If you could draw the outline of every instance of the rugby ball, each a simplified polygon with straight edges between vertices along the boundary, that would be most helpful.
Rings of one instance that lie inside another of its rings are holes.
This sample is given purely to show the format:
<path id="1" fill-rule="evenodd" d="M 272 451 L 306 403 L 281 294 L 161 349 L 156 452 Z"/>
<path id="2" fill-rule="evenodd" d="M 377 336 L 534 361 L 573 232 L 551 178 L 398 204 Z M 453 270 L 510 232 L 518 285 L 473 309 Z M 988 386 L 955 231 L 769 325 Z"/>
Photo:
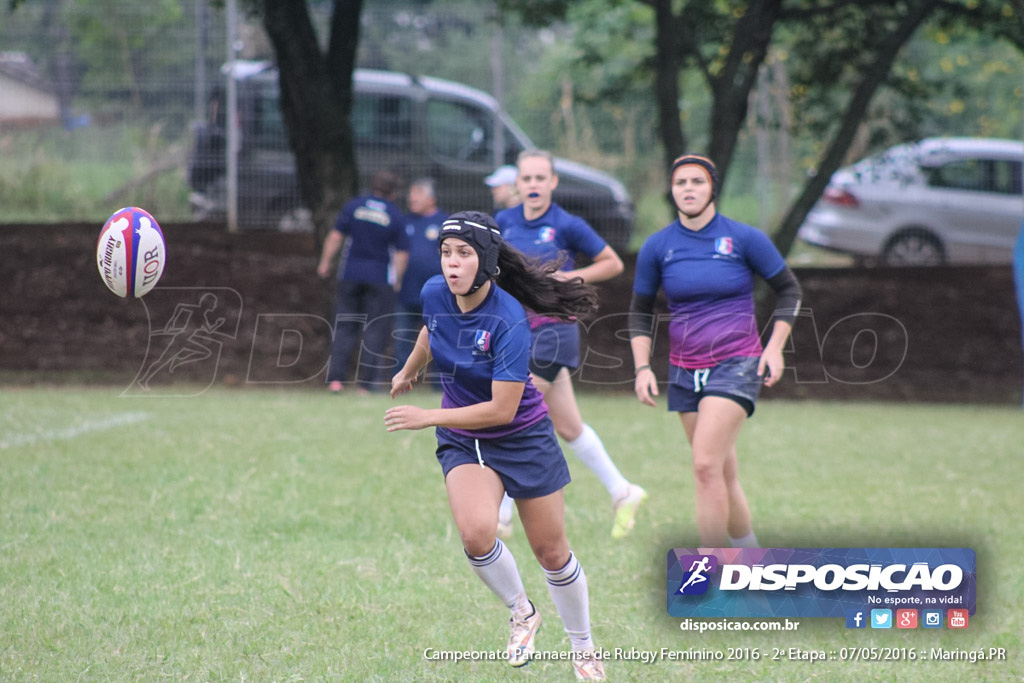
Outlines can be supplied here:
<path id="1" fill-rule="evenodd" d="M 105 223 L 100 234 L 96 251 L 98 269 L 104 282 L 110 290 L 120 297 L 141 297 L 154 288 L 162 275 L 166 260 L 166 245 L 163 234 L 156 220 L 146 211 L 137 207 L 125 207 L 114 213 Z"/>

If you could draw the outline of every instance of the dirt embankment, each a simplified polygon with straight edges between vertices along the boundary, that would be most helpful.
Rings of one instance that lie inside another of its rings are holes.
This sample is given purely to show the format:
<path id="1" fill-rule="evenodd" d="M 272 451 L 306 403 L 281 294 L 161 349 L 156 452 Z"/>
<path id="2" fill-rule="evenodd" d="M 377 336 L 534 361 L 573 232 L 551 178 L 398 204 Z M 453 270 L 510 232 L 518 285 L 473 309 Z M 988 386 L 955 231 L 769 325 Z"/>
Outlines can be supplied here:
<path id="1" fill-rule="evenodd" d="M 131 384 L 152 368 L 151 392 L 183 380 L 201 384 L 279 384 L 320 387 L 328 359 L 333 283 L 316 278 L 314 245 L 311 236 L 256 233 L 229 235 L 218 225 L 164 225 L 169 261 L 159 287 L 141 300 L 122 300 L 107 291 L 97 272 L 93 253 L 100 227 L 91 224 L 0 226 L 0 366 L 5 382 L 55 382 L 71 378 Z M 804 289 L 804 310 L 794 332 L 785 381 L 764 393 L 765 398 L 932 401 L 1020 404 L 1022 380 L 1021 330 L 1010 267 L 944 268 L 918 269 L 795 269 Z M 603 307 L 584 335 L 586 358 L 577 378 L 579 391 L 632 389 L 632 363 L 623 329 L 632 281 L 633 258 L 626 255 L 627 273 L 600 286 Z M 189 340 L 182 332 L 189 312 L 223 322 Z M 665 343 L 656 341 L 656 361 L 664 365 Z M 165 352 L 179 359 L 178 365 L 158 363 Z"/>

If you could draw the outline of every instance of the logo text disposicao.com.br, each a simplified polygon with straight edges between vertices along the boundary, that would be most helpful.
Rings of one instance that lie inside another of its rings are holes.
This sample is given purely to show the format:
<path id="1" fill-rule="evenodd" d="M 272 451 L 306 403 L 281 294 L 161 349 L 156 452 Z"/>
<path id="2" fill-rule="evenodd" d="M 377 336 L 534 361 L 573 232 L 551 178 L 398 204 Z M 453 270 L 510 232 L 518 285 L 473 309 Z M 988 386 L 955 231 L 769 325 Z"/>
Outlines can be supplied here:
<path id="1" fill-rule="evenodd" d="M 793 621 L 786 619 L 774 621 L 770 620 L 750 620 L 728 619 L 683 619 L 680 624 L 680 630 L 702 634 L 706 632 L 733 631 L 796 631 L 799 627 L 799 621 Z"/>

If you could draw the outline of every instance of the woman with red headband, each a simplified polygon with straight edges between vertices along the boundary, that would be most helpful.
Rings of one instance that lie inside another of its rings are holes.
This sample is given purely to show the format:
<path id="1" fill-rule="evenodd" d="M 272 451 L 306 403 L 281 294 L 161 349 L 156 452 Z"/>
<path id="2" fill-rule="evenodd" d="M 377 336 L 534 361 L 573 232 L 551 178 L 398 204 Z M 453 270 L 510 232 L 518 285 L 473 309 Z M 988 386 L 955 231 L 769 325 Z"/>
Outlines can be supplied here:
<path id="1" fill-rule="evenodd" d="M 426 409 L 408 404 L 387 409 L 384 421 L 388 431 L 436 427 L 437 457 L 444 474 L 449 502 L 465 553 L 473 570 L 511 611 L 511 631 L 507 649 L 509 665 L 527 665 L 535 650 L 534 638 L 542 619 L 528 597 L 511 551 L 496 535 L 499 505 L 505 491 L 515 499 L 529 544 L 545 573 L 549 591 L 572 645 L 571 663 L 578 679 L 604 680 L 603 662 L 596 658 L 590 630 L 587 579 L 566 538 L 563 488 L 571 479 L 542 394 L 529 380 L 531 332 L 523 305 L 570 320 L 596 311 L 597 293 L 579 278 L 555 278 L 556 266 L 538 266 L 504 242 L 492 217 L 481 212 L 459 212 L 442 223 L 439 238 L 442 273 L 428 280 L 421 292 L 424 325 L 413 351 L 392 382 L 391 397 L 405 393 L 432 358 L 440 374 L 443 393 L 440 409 Z"/>
<path id="2" fill-rule="evenodd" d="M 668 304 L 669 362 L 667 382 L 668 410 L 678 412 L 691 449 L 696 498 L 696 520 L 700 547 L 757 547 L 749 507 L 738 477 L 736 442 L 744 421 L 753 414 L 761 385 L 771 387 L 780 380 L 784 368 L 783 351 L 801 302 L 801 287 L 770 239 L 761 231 L 717 213 L 715 203 L 720 188 L 716 167 L 710 159 L 695 154 L 677 158 L 670 170 L 670 193 L 679 218 L 646 240 L 638 255 L 630 315 L 630 338 L 635 370 L 635 392 L 639 402 L 653 407 L 659 392 L 657 376 L 651 365 L 651 346 L 655 327 L 654 304 L 659 289 L 664 291 Z M 755 314 L 754 289 L 755 275 L 765 280 L 777 295 L 773 326 L 767 343 L 762 346 Z"/>

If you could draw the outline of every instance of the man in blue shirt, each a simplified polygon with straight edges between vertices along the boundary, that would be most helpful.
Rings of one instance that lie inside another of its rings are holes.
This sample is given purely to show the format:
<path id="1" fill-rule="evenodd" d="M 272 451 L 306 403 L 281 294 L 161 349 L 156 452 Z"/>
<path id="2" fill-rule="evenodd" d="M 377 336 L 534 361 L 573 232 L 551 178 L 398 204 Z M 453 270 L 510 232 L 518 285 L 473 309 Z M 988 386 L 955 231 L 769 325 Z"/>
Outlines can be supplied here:
<path id="1" fill-rule="evenodd" d="M 411 182 L 408 194 L 408 206 L 410 213 L 406 216 L 405 230 L 409 243 L 409 259 L 399 293 L 394 326 L 394 352 L 400 369 L 410 354 L 420 329 L 423 325 L 420 294 L 423 286 L 431 277 L 441 273 L 438 239 L 441 225 L 448 215 L 437 207 L 434 179 L 424 177 Z"/>
<path id="2" fill-rule="evenodd" d="M 338 273 L 334 338 L 327 380 L 331 393 L 341 392 L 352 354 L 362 335 L 363 348 L 370 352 L 365 359 L 360 353 L 356 376 L 362 394 L 370 391 L 375 385 L 386 386 L 391 368 L 385 361 L 391 333 L 397 288 L 404 275 L 408 261 L 408 242 L 403 214 L 393 202 L 400 185 L 399 176 L 385 169 L 376 174 L 372 183 L 371 194 L 357 197 L 349 201 L 340 212 L 334 228 L 325 240 L 317 272 L 321 278 L 329 277 L 334 257 L 342 250 Z"/>

